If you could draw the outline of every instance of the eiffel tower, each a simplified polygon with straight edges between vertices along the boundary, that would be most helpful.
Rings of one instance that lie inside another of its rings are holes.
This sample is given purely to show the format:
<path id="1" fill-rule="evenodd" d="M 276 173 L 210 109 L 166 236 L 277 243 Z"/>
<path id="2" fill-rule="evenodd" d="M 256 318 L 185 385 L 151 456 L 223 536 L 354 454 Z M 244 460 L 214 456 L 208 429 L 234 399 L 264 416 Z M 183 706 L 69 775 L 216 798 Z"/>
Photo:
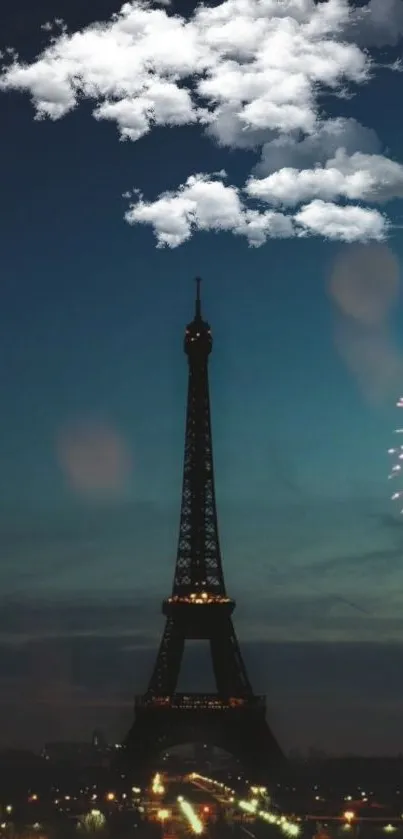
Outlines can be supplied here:
<path id="1" fill-rule="evenodd" d="M 218 532 L 214 479 L 208 374 L 208 359 L 212 349 L 212 336 L 209 324 L 201 316 L 200 281 L 198 277 L 194 319 L 185 327 L 184 350 L 188 358 L 189 372 L 183 481 L 178 548 L 172 593 L 161 605 L 166 623 L 155 665 L 146 693 L 135 700 L 135 720 L 122 746 L 129 767 L 143 768 L 154 762 L 160 752 L 180 743 L 205 742 L 223 748 L 240 761 L 255 778 L 284 760 L 282 752 L 266 721 L 265 697 L 254 695 L 241 653 L 231 617 L 236 604 L 227 594 L 224 580 Z M 177 693 L 177 687 L 185 643 L 189 638 L 209 641 L 216 686 L 216 693 Z"/>

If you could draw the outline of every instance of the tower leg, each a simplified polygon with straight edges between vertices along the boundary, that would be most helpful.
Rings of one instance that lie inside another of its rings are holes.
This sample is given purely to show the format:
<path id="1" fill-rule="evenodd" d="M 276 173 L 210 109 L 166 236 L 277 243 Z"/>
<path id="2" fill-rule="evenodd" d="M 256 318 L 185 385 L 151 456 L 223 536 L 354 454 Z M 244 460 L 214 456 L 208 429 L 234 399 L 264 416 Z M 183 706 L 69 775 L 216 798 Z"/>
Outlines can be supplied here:
<path id="1" fill-rule="evenodd" d="M 231 619 L 227 619 L 210 640 L 210 647 L 214 674 L 218 692 L 223 696 L 252 696 L 253 692 L 247 674 Z"/>
<path id="2" fill-rule="evenodd" d="M 149 685 L 147 693 L 162 696 L 170 696 L 176 692 L 182 659 L 184 650 L 184 640 L 183 635 L 176 629 L 174 619 L 168 618 L 166 624 L 153 673 Z"/>

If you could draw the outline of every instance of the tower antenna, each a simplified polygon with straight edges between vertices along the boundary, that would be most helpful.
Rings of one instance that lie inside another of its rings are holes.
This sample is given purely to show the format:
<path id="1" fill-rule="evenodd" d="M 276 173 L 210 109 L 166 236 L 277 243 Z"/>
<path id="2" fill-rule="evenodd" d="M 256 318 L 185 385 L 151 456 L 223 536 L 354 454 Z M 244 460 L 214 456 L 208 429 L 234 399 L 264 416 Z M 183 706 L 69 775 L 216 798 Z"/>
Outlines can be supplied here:
<path id="1" fill-rule="evenodd" d="M 200 277 L 196 277 L 195 281 L 196 283 L 196 294 L 195 311 L 195 315 L 197 319 L 201 319 L 201 307 L 200 286 L 202 281 Z"/>

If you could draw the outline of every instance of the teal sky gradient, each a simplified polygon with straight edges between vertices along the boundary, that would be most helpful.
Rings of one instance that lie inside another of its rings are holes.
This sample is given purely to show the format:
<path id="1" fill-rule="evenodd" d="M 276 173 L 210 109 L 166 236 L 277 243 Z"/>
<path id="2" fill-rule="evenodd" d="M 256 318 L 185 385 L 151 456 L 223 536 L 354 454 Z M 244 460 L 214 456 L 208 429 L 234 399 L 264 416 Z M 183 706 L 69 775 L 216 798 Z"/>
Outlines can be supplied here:
<path id="1" fill-rule="evenodd" d="M 395 404 L 400 388 L 399 370 L 376 400 L 344 360 L 334 340 L 340 316 L 327 290 L 334 263 L 355 246 L 310 239 L 269 241 L 256 251 L 231 234 L 200 233 L 176 250 L 156 249 L 151 229 L 125 225 L 123 192 L 133 185 L 154 196 L 183 182 L 191 170 L 216 171 L 225 165 L 233 180 L 245 178 L 257 156 L 252 152 L 220 150 L 195 127 L 159 128 L 136 143 L 119 143 L 115 126 L 93 120 L 87 103 L 60 121 L 35 121 L 28 97 L 8 93 L 0 96 L 0 117 L 6 127 L 0 139 L 2 253 L 0 295 L 0 588 L 7 607 L 0 626 L 0 683 L 11 721 L 7 732 L 0 727 L 0 742 L 18 742 L 23 710 L 13 699 L 32 680 L 40 650 L 44 683 L 58 658 L 66 705 L 75 711 L 65 736 L 83 735 L 94 719 L 119 734 L 132 692 L 143 689 L 162 627 L 158 604 L 171 588 L 179 518 L 187 373 L 182 347 L 183 330 L 193 311 L 194 275 L 202 275 L 203 310 L 212 327 L 214 342 L 210 373 L 217 497 L 227 589 L 237 600 L 236 627 L 260 690 L 266 690 L 278 730 L 289 747 L 300 744 L 369 750 L 403 748 L 395 735 L 402 685 L 392 683 L 403 638 L 403 523 L 390 499 L 387 452 L 399 417 Z M 59 435 L 84 423 L 106 430 L 127 454 L 127 471 L 111 492 L 78 492 L 59 463 Z M 377 131 L 391 156 L 400 154 L 403 137 L 401 109 L 402 76 L 383 72 L 342 105 L 343 112 Z M 45 41 L 39 27 L 52 13 L 80 25 L 79 3 L 40 1 L 25 21 L 24 1 L 18 13 L 8 12 L 1 37 L 32 59 Z M 38 721 L 39 739 L 61 736 L 62 711 L 55 700 L 51 725 L 34 697 L 28 713 Z M 399 365 L 402 357 L 403 312 L 400 296 L 387 329 Z M 98 672 L 124 649 L 132 635 L 130 666 L 125 658 L 108 688 Z M 400 266 L 403 256 L 401 231 L 396 229 L 388 243 Z M 356 660 L 380 674 L 369 691 Z M 118 4 L 103 2 L 92 18 L 98 20 L 118 9 Z M 349 722 L 337 724 L 337 736 L 328 729 L 335 715 Z M 295 722 L 299 711 L 309 715 L 307 726 Z M 387 692 L 381 673 L 383 665 L 390 679 Z M 350 678 L 343 682 L 343 660 Z M 329 113 L 341 103 L 329 101 Z"/>

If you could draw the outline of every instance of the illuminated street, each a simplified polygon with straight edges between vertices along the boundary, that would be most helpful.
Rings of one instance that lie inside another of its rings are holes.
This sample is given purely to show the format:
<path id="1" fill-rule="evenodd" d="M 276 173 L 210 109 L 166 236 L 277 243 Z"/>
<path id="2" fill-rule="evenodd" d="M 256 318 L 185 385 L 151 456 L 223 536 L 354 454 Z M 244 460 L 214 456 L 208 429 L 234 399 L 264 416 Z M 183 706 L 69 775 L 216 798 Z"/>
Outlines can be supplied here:
<path id="1" fill-rule="evenodd" d="M 298 823 L 276 812 L 271 811 L 266 788 L 250 786 L 248 797 L 240 797 L 230 786 L 193 772 L 184 776 L 171 778 L 158 772 L 152 778 L 149 794 L 145 799 L 146 811 L 148 819 L 161 825 L 161 835 L 166 839 L 188 832 L 198 835 L 222 837 L 227 834 L 235 837 L 248 835 L 254 837 L 268 836 L 273 830 L 288 837 L 297 837 L 301 831 Z"/>
<path id="2" fill-rule="evenodd" d="M 345 796 L 344 802 L 337 802 L 332 811 L 319 808 L 327 802 L 313 790 L 313 801 L 320 807 L 316 809 L 305 806 L 297 812 L 281 812 L 266 787 L 255 785 L 240 778 L 233 780 L 234 789 L 229 779 L 226 783 L 195 772 L 179 776 L 157 773 L 153 776 L 148 793 L 144 799 L 147 819 L 160 825 L 162 839 L 169 839 L 187 833 L 220 839 L 228 835 L 238 839 L 273 839 L 305 837 L 320 839 L 331 839 L 345 836 L 379 837 L 395 833 L 402 835 L 402 815 L 381 815 L 376 805 L 369 814 L 359 809 L 361 803 L 367 804 L 367 796 L 361 796 L 361 800 L 353 801 L 351 795 Z M 347 806 L 339 806 L 347 800 Z"/>

